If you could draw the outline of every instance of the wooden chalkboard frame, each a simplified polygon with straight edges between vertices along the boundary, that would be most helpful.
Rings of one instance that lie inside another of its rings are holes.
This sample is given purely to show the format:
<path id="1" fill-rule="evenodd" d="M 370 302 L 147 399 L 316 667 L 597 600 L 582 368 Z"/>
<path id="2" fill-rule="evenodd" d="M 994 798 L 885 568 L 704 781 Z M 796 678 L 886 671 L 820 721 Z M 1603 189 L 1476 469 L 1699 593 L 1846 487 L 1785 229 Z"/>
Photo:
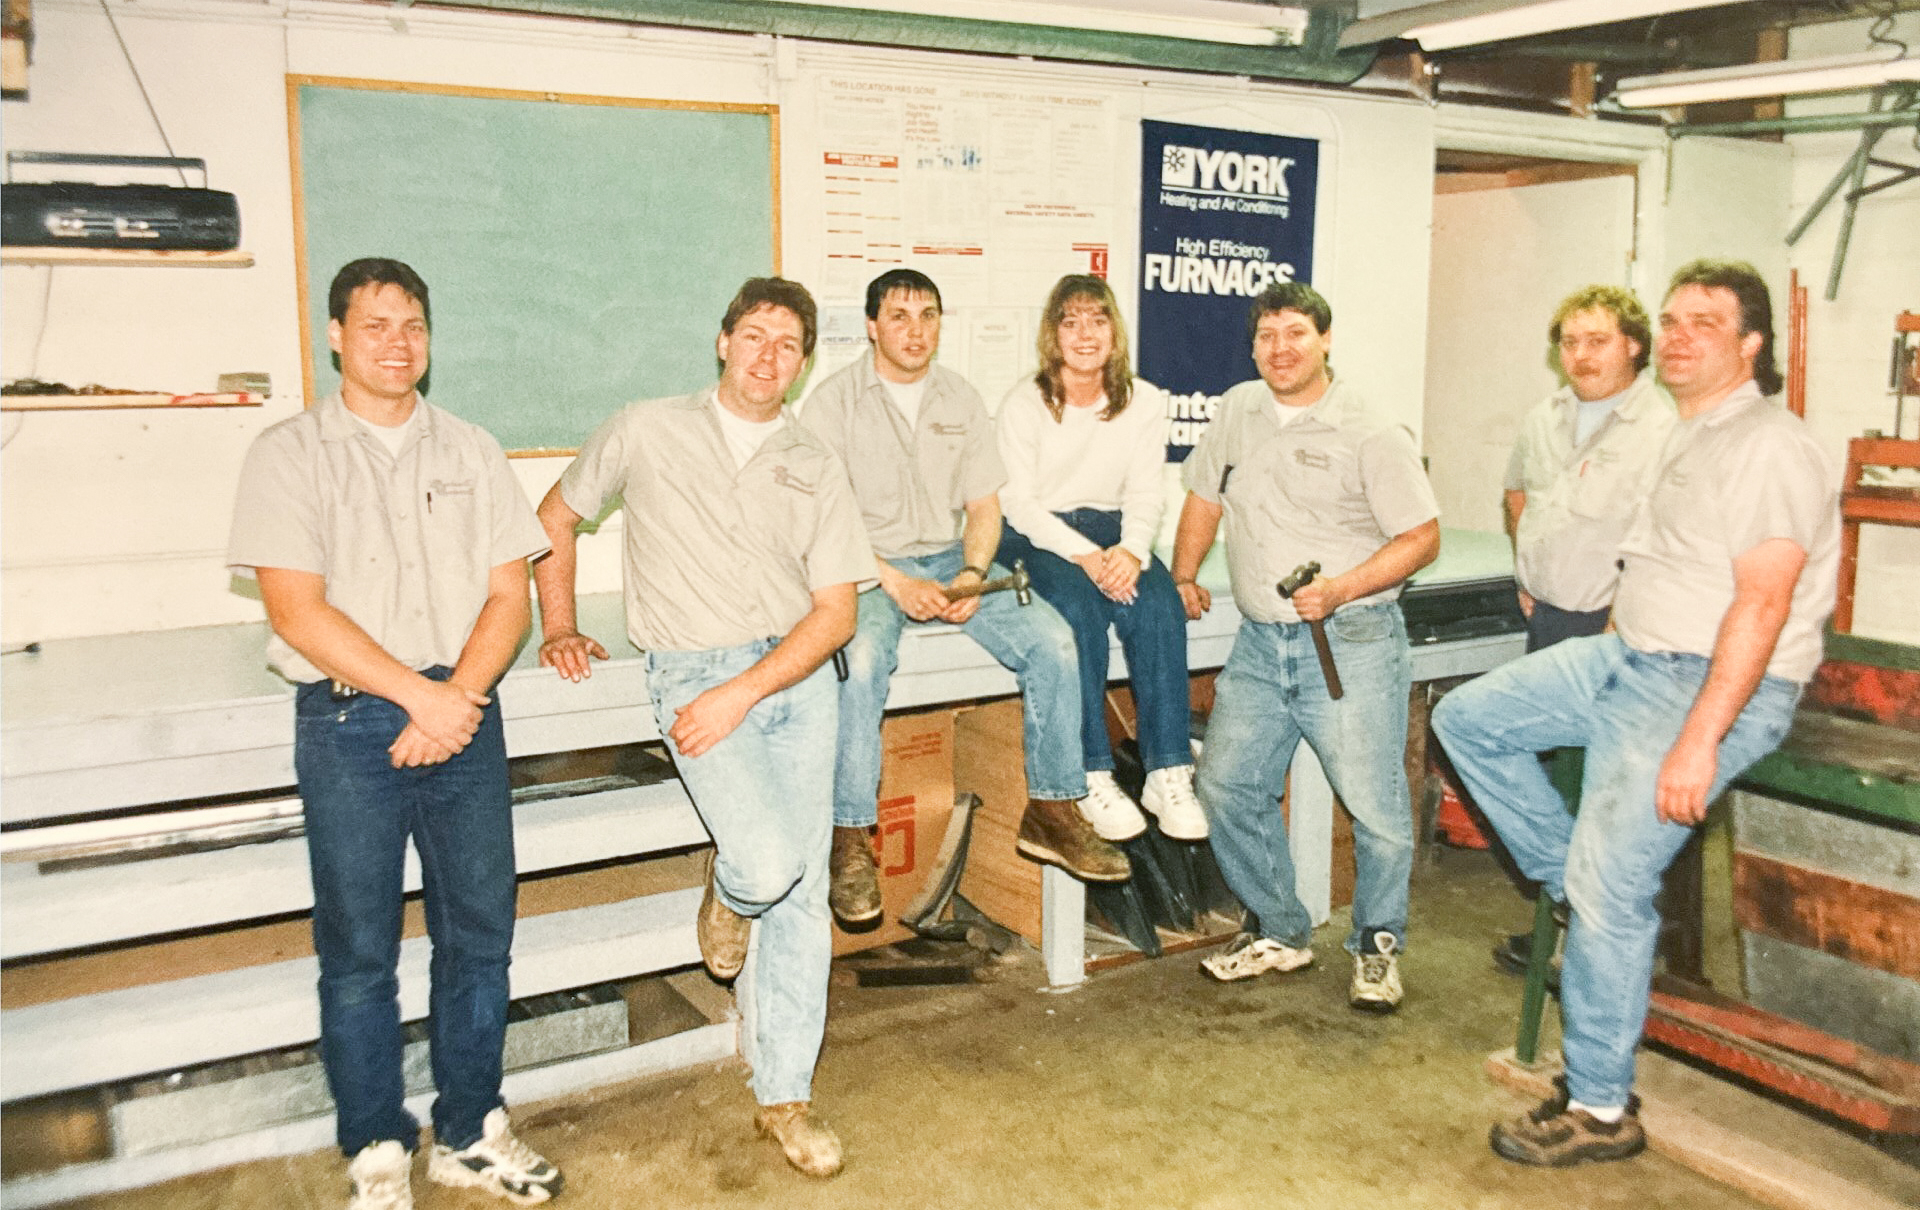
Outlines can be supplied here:
<path id="1" fill-rule="evenodd" d="M 310 88 L 344 89 L 429 96 L 640 109 L 695 111 L 762 116 L 767 120 L 769 186 L 770 246 L 772 273 L 781 272 L 780 118 L 778 105 L 683 101 L 449 85 L 304 74 L 286 75 L 286 88 L 296 270 L 299 298 L 303 390 L 309 407 L 315 399 L 317 333 L 312 309 L 315 292 L 323 292 L 337 266 L 322 267 L 318 278 L 309 262 L 309 232 L 302 149 L 302 90 Z M 538 445 L 508 449 L 510 457 L 566 456 L 578 452 L 573 446 Z M 630 400 L 611 398 L 607 400 L 607 415 Z"/>

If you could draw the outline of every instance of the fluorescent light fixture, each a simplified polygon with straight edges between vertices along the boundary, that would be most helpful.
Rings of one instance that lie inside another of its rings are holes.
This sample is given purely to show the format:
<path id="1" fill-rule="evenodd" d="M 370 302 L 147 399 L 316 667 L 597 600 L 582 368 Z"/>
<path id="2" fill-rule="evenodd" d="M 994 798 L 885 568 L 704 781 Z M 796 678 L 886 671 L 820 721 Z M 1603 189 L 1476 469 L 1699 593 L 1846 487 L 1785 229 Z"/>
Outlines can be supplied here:
<path id="1" fill-rule="evenodd" d="M 1877 51 L 1859 54 L 1777 61 L 1740 66 L 1625 78 L 1617 83 L 1611 99 L 1622 108 L 1658 108 L 1718 101 L 1869 89 L 1897 81 L 1920 81 L 1920 57 L 1899 57 L 1897 52 Z"/>
<path id="2" fill-rule="evenodd" d="M 1304 43 L 1311 10 L 1305 5 L 1280 5 L 1238 0 L 899 0 L 785 0 L 791 2 L 879 12 L 964 19 L 1033 26 L 1142 35 L 1252 46 L 1298 46 Z"/>
<path id="3" fill-rule="evenodd" d="M 1717 6 L 1729 0 L 1439 0 L 1433 3 L 1419 4 L 1355 22 L 1344 30 L 1340 42 L 1341 49 L 1399 38 L 1417 40 L 1425 51 L 1433 52 L 1669 13 Z"/>

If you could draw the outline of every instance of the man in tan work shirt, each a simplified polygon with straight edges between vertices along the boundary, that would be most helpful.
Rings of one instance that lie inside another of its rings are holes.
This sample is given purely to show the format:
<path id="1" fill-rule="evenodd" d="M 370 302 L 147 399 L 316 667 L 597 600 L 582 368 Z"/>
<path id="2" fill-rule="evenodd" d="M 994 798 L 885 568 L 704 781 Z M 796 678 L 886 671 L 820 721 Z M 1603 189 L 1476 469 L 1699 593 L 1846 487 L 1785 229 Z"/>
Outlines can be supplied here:
<path id="1" fill-rule="evenodd" d="M 1183 469 L 1188 493 L 1176 534 L 1173 574 L 1191 619 L 1211 606 L 1210 592 L 1194 580 L 1223 520 L 1233 595 L 1243 620 L 1220 678 L 1196 778 L 1222 874 L 1254 918 L 1231 946 L 1203 960 L 1202 971 L 1222 982 L 1302 969 L 1312 961 L 1312 918 L 1297 894 L 1288 829 L 1278 803 L 1295 749 L 1305 739 L 1354 822 L 1356 879 L 1347 950 L 1355 958 L 1348 1003 L 1363 1012 L 1392 1013 L 1404 995 L 1396 954 L 1404 945 L 1413 850 L 1410 802 L 1403 762 L 1412 659 L 1397 598 L 1406 579 L 1438 555 L 1438 508 L 1409 431 L 1381 419 L 1350 385 L 1329 370 L 1333 315 L 1326 299 L 1304 282 L 1269 285 L 1255 300 L 1248 315 L 1253 358 L 1260 377 L 1230 389 Z M 1322 626 L 1344 694 L 1337 697 L 1316 656 L 1315 625 Z M 1320 563 L 1322 574 L 1286 596 L 1278 583 L 1306 563 Z"/>
<path id="2" fill-rule="evenodd" d="M 623 502 L 624 597 L 629 638 L 646 654 L 648 684 L 657 724 L 684 785 L 716 845 L 697 924 L 701 955 L 716 978 L 739 978 L 743 1047 L 751 1067 L 759 1131 L 776 1139 L 792 1166 L 811 1176 L 830 1177 L 842 1168 L 841 1140 L 811 1114 L 812 1079 L 825 1028 L 832 927 L 826 892 L 838 687 L 824 664 L 853 632 L 856 583 L 871 576 L 872 557 L 838 457 L 786 415 L 784 399 L 815 347 L 816 308 L 804 286 L 779 278 L 753 278 L 743 285 L 724 314 L 715 350 L 723 368 L 718 383 L 687 396 L 637 402 L 610 418 L 592 435 L 538 508 L 554 552 L 534 566 L 542 614 L 541 662 L 577 682 L 607 650 L 576 629 L 575 527 L 619 496 Z"/>
<path id="3" fill-rule="evenodd" d="M 1097 834 L 1079 804 L 1088 791 L 1081 753 L 1081 709 L 1076 644 L 1066 620 L 1037 595 L 1021 606 L 1010 593 L 951 599 L 946 590 L 988 580 L 1002 531 L 998 492 L 1006 480 L 988 415 L 977 391 L 959 375 L 936 364 L 941 318 L 941 297 L 933 282 L 915 270 L 895 269 L 869 283 L 866 305 L 872 352 L 821 382 L 802 407 L 804 424 L 844 458 L 874 552 L 879 586 L 860 595 L 857 630 L 846 654 L 835 791 L 833 907 L 849 924 L 876 918 L 882 909 L 868 833 L 875 823 L 881 766 L 880 725 L 904 626 L 942 621 L 957 625 L 1017 675 L 1024 698 L 1024 752 L 1029 802 L 1015 841 L 1021 854 L 1089 880 L 1120 881 L 1131 875 L 1127 856 Z"/>
<path id="4" fill-rule="evenodd" d="M 1516 583 L 1528 626 L 1527 651 L 1541 650 L 1567 638 L 1595 635 L 1605 630 L 1618 577 L 1619 547 L 1634 511 L 1654 482 L 1663 448 L 1678 419 L 1670 399 L 1647 370 L 1653 340 L 1645 310 L 1630 290 L 1595 284 L 1572 293 L 1557 308 L 1547 332 L 1566 384 L 1528 412 L 1508 464 L 1505 483 L 1506 528 L 1514 543 Z M 1525 973 L 1531 952 L 1531 932 L 1512 933 L 1494 948 L 1495 963 L 1511 973 Z"/>
<path id="5" fill-rule="evenodd" d="M 1646 1146 L 1632 1090 L 1660 924 L 1654 901 L 1664 873 L 1723 788 L 1784 738 L 1802 688 L 1822 660 L 1821 628 L 1835 600 L 1839 520 L 1835 478 L 1803 422 L 1765 396 L 1782 385 L 1773 361 L 1770 292 L 1750 265 L 1698 260 L 1677 271 L 1661 309 L 1655 363 L 1681 417 L 1662 455 L 1655 485 L 1635 512 L 1620 548 L 1623 566 L 1609 634 L 1571 639 L 1503 666 L 1448 693 L 1433 713 L 1433 727 L 1470 792 L 1525 875 L 1571 909 L 1561 981 L 1565 1078 L 1541 1106 L 1491 1129 L 1495 1153 L 1515 1163 L 1554 1167 L 1631 1157 Z M 1579 811 L 1571 817 L 1536 757 L 1560 746 L 1587 749 Z"/>
<path id="6" fill-rule="evenodd" d="M 314 893 L 313 936 L 320 967 L 321 1049 L 353 1190 L 352 1210 L 408 1210 L 419 1125 L 405 1107 L 398 983 L 405 859 L 410 838 L 421 862 L 433 952 L 429 1025 L 436 1092 L 427 1176 L 436 1183 L 477 1187 L 522 1205 L 545 1201 L 561 1190 L 561 1173 L 514 1136 L 500 1094 L 516 894 L 512 809 L 497 688 L 529 626 L 525 560 L 546 550 L 545 540 L 497 442 L 487 432 L 425 402 L 417 390 L 429 366 L 429 301 L 425 281 L 400 261 L 368 257 L 343 266 L 330 286 L 328 335 L 342 378 L 340 392 L 260 434 L 243 465 L 227 560 L 237 573 L 256 577 L 273 633 L 267 654 L 276 671 L 297 684 L 295 758 Z"/>

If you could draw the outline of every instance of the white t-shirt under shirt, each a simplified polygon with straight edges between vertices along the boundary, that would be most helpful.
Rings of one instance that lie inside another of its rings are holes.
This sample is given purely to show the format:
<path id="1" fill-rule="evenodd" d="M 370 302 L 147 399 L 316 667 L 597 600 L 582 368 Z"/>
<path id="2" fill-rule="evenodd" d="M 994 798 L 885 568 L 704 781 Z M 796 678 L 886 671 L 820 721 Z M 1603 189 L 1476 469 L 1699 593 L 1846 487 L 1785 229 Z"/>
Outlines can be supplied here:
<path id="1" fill-rule="evenodd" d="M 1167 395 L 1159 388 L 1136 377 L 1130 402 L 1120 414 L 1104 421 L 1105 398 L 1090 407 L 1065 407 L 1059 423 L 1052 418 L 1030 376 L 1010 390 L 997 414 L 997 443 L 1009 479 L 999 495 L 1006 520 L 1039 548 L 1069 559 L 1100 549 L 1053 514 L 1084 507 L 1122 513 L 1121 546 L 1146 564 L 1165 508 L 1164 470 L 1167 429 Z"/>
<path id="2" fill-rule="evenodd" d="M 743 469 L 764 443 L 783 423 L 783 416 L 777 412 L 772 420 L 764 422 L 748 421 L 736 415 L 721 404 L 716 397 L 712 405 L 728 449 L 736 464 L 736 470 Z"/>
<path id="3" fill-rule="evenodd" d="M 926 391 L 928 376 L 923 375 L 911 383 L 898 383 L 883 378 L 879 380 L 888 397 L 904 416 L 910 430 L 916 427 L 918 413 Z"/>
<path id="4" fill-rule="evenodd" d="M 417 403 L 406 419 L 396 426 L 378 425 L 355 412 L 347 411 L 359 424 L 376 437 L 394 459 L 398 458 L 409 436 L 417 426 L 418 408 Z"/>

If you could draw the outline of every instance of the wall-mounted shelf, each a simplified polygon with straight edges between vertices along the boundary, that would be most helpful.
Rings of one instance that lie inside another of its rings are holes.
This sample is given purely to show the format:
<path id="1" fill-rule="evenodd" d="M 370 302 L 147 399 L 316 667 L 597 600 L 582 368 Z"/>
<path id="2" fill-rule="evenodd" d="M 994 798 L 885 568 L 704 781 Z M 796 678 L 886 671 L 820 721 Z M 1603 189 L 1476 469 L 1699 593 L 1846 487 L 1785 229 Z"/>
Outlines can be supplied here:
<path id="1" fill-rule="evenodd" d="M 203 267 L 214 268 L 245 268 L 254 265 L 253 254 L 243 250 L 216 251 L 103 248 L 91 247 L 15 247 L 0 248 L 0 263 L 10 264 L 64 266 L 70 265 Z"/>
<path id="2" fill-rule="evenodd" d="M 256 407 L 264 404 L 266 396 L 255 393 L 213 393 L 174 395 L 154 393 L 148 394 L 75 395 L 0 395 L 0 411 L 53 411 L 155 408 Z"/>

